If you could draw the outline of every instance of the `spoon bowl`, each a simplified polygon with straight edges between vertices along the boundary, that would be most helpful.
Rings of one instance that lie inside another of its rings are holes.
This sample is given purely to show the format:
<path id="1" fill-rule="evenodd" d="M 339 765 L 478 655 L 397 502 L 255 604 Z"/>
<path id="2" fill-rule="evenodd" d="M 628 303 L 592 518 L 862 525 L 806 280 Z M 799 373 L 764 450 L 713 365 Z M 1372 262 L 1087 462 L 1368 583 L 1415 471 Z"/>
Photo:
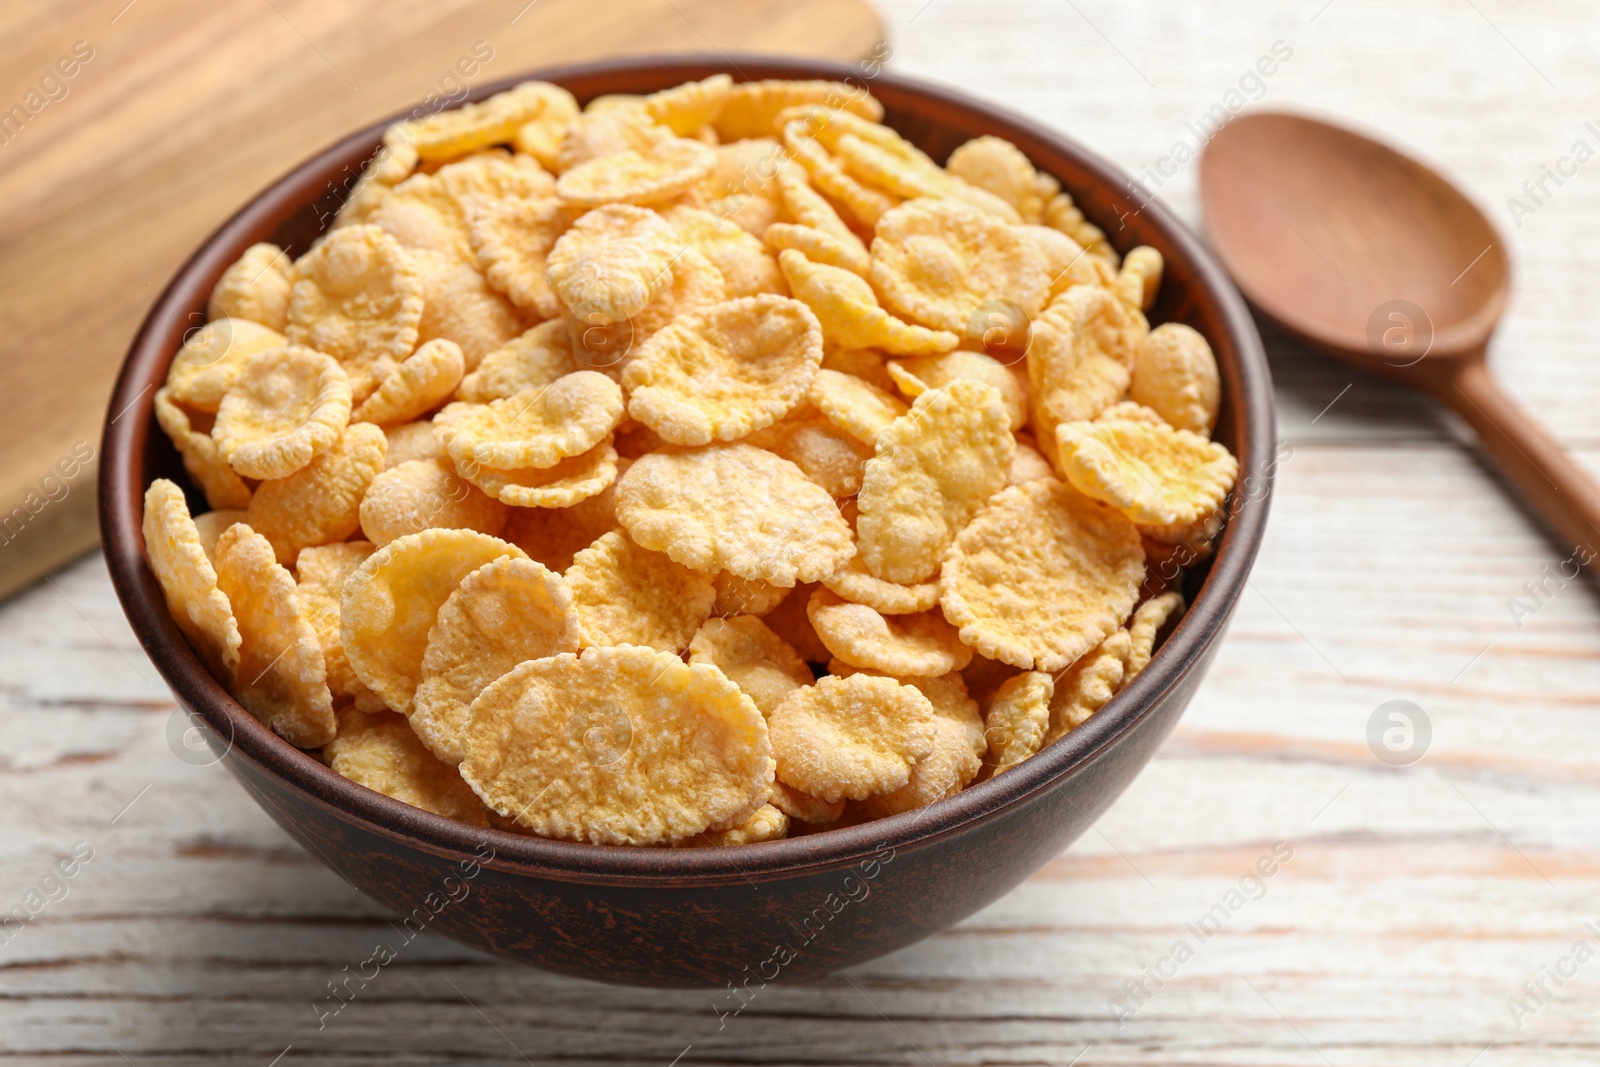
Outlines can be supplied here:
<path id="1" fill-rule="evenodd" d="M 1600 488 L 1499 385 L 1486 368 L 1486 348 L 1509 298 L 1512 271 L 1503 238 L 1476 205 L 1440 174 L 1412 158 L 1355 132 L 1305 116 L 1265 112 L 1239 116 L 1216 131 L 1199 164 L 1201 199 L 1210 243 L 1254 307 L 1311 346 L 1365 372 L 1431 392 L 1471 424 L 1489 461 L 1578 562 L 1586 565 L 1600 554 Z"/>

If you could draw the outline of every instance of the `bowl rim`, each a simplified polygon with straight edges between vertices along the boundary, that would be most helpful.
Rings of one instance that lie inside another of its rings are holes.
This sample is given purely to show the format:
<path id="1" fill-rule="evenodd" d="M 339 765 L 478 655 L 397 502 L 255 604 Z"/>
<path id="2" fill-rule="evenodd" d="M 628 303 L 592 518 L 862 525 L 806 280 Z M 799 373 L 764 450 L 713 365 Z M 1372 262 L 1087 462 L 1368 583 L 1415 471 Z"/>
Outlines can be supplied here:
<path id="1" fill-rule="evenodd" d="M 175 273 L 134 336 L 107 406 L 98 487 L 102 541 L 112 583 L 136 636 L 176 697 L 205 723 L 228 758 L 246 759 L 335 816 L 394 842 L 445 858 L 472 857 L 493 868 L 562 881 L 621 885 L 716 885 L 838 870 L 964 832 L 1085 770 L 1133 730 L 1204 659 L 1242 594 L 1263 534 L 1270 503 L 1276 439 L 1272 383 L 1261 342 L 1245 302 L 1200 238 L 1151 196 L 1122 198 L 1195 265 L 1197 285 L 1223 322 L 1237 364 L 1222 380 L 1236 428 L 1241 479 L 1227 505 L 1229 516 L 1206 578 L 1178 624 L 1143 671 L 1082 726 L 1015 768 L 921 809 L 844 828 L 731 848 L 640 848 L 548 839 L 474 827 L 427 812 L 358 785 L 275 735 L 232 699 L 182 639 L 144 558 L 141 528 L 143 459 L 153 419 L 149 395 L 160 385 L 172 356 L 158 340 L 192 309 L 199 277 L 220 272 L 254 234 L 315 202 L 331 164 L 373 150 L 386 126 L 412 112 L 400 112 L 315 153 L 272 182 L 211 234 Z M 464 99 L 475 101 L 529 79 L 565 81 L 656 73 L 669 85 L 725 69 L 738 80 L 777 77 L 863 82 L 860 65 L 787 57 L 710 53 L 622 58 L 536 70 L 476 87 Z M 1109 189 L 1136 191 L 1131 178 L 1072 139 L 1013 112 L 944 87 L 878 69 L 869 83 L 971 114 L 996 134 L 1048 143 Z M 1247 472 L 1258 480 L 1259 494 L 1241 494 Z M 277 809 L 269 794 L 251 792 Z"/>

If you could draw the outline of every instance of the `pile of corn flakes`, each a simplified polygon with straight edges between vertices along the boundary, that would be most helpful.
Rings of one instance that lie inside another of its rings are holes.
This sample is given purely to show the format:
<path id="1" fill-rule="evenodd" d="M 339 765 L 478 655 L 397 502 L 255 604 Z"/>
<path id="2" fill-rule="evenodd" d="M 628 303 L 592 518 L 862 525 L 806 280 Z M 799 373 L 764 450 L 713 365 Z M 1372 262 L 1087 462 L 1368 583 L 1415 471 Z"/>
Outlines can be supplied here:
<path id="1" fill-rule="evenodd" d="M 259 721 L 359 785 L 468 824 L 609 845 L 729 845 L 778 838 L 918 809 L 1019 764 L 1088 719 L 1145 666 L 1160 635 L 1181 613 L 1180 568 L 1207 554 L 1238 465 L 1209 435 L 1219 410 L 1218 368 L 1206 340 L 1183 324 L 1147 325 L 1163 259 L 1147 246 L 1120 257 L 1055 182 L 1006 140 L 980 136 L 938 164 L 881 122 L 882 105 L 861 88 L 826 82 L 734 82 L 720 75 L 646 96 L 604 96 L 583 106 L 558 86 L 530 82 L 475 104 L 391 127 L 330 229 L 297 259 L 269 243 L 252 246 L 216 283 L 205 324 L 178 351 L 154 410 L 211 510 L 193 516 L 178 485 L 157 479 L 145 494 L 145 546 L 176 623 L 218 679 Z"/>

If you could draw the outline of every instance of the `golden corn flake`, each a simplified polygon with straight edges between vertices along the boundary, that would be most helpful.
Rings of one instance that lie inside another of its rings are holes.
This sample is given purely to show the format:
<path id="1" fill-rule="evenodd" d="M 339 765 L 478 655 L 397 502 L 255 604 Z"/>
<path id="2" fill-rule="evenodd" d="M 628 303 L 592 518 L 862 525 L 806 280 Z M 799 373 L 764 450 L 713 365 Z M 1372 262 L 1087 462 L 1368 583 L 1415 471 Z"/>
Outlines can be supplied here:
<path id="1" fill-rule="evenodd" d="M 1017 446 L 1006 485 L 1018 485 L 1043 478 L 1052 478 L 1056 476 L 1056 472 L 1039 450 L 1033 446 L 1031 437 L 1025 441 L 1020 434 L 1017 440 Z"/>
<path id="2" fill-rule="evenodd" d="M 516 150 L 534 156 L 546 169 L 557 170 L 559 150 L 567 130 L 580 113 L 580 108 L 570 92 L 550 83 L 534 82 L 523 85 L 526 100 L 538 99 L 539 109 L 534 117 L 519 128 L 511 143 Z"/>
<path id="3" fill-rule="evenodd" d="M 1172 426 L 1207 437 L 1216 421 L 1220 404 L 1220 378 L 1215 358 L 1208 343 L 1196 330 L 1179 323 L 1167 323 L 1153 329 L 1136 350 L 1129 389 L 1129 398 L 1152 409 Z"/>
<path id="4" fill-rule="evenodd" d="M 349 425 L 332 448 L 313 459 L 307 466 L 284 478 L 262 481 L 246 509 L 246 522 L 272 544 L 278 562 L 288 565 L 307 546 L 322 545 L 345 540 L 359 528 L 358 509 L 383 468 L 386 440 L 381 430 L 370 424 Z"/>
<path id="5" fill-rule="evenodd" d="M 854 604 L 863 605 L 883 615 L 904 615 L 930 611 L 939 603 L 939 587 L 937 581 L 929 581 L 912 585 L 903 585 L 883 580 L 871 575 L 858 555 L 852 557 L 839 571 L 825 579 L 823 584 L 839 597 Z"/>
<path id="6" fill-rule="evenodd" d="M 772 785 L 772 793 L 769 803 L 794 820 L 816 825 L 831 823 L 839 819 L 843 814 L 847 803 L 843 798 L 830 802 L 819 799 L 792 787 L 779 780 L 775 779 Z"/>
<path id="7" fill-rule="evenodd" d="M 876 188 L 867 187 L 846 171 L 839 161 L 812 137 L 803 121 L 789 121 L 783 128 L 785 146 L 803 169 L 808 179 L 819 190 L 848 211 L 858 224 L 869 229 L 897 203 L 897 199 Z"/>
<path id="8" fill-rule="evenodd" d="M 231 317 L 254 322 L 276 332 L 283 332 L 286 323 L 292 277 L 291 262 L 281 248 L 269 243 L 258 243 L 247 249 L 238 260 L 228 267 L 213 289 L 207 304 L 207 319 L 213 323 Z"/>
<path id="9" fill-rule="evenodd" d="M 883 352 L 874 349 L 850 348 L 830 348 L 825 351 L 822 365 L 824 369 L 834 370 L 860 378 L 890 393 L 898 387 L 887 371 Z"/>
<path id="10" fill-rule="evenodd" d="M 909 412 L 907 406 L 895 396 L 863 379 L 832 370 L 823 369 L 818 371 L 810 386 L 809 399 L 831 422 L 868 446 L 874 445 L 879 435 L 895 420 Z"/>
<path id="11" fill-rule="evenodd" d="M 1031 389 L 1033 426 L 1047 457 L 1055 447 L 1055 429 L 1059 423 L 1091 419 L 1123 398 L 1127 390 L 1135 352 L 1144 335 L 1142 316 L 1102 289 L 1090 286 L 1074 286 L 1056 299 L 1034 323 L 1027 360 Z"/>
<path id="12" fill-rule="evenodd" d="M 301 587 L 313 586 L 336 595 L 341 594 L 346 581 L 377 548 L 370 543 L 363 541 L 345 541 L 321 546 L 311 546 L 301 550 L 295 561 L 296 577 Z"/>
<path id="13" fill-rule="evenodd" d="M 422 160 L 447 160 L 493 145 L 509 142 L 521 127 L 540 113 L 544 100 L 539 90 L 519 86 L 476 103 L 470 103 L 398 124 L 385 137 L 392 143 L 406 144 L 415 149 Z"/>
<path id="14" fill-rule="evenodd" d="M 1076 489 L 1121 511 L 1131 521 L 1148 527 L 1194 522 L 1217 509 L 1231 489 L 1238 472 L 1237 460 L 1222 446 L 1188 431 L 1141 421 L 1120 419 L 1099 421 L 1062 423 L 1057 429 L 1059 467 Z"/>
<path id="15" fill-rule="evenodd" d="M 816 681 L 811 669 L 796 651 L 759 619 L 751 616 L 742 616 L 729 619 L 715 618 L 705 620 L 688 644 L 689 662 L 711 664 L 725 675 L 768 716 L 793 692 Z"/>
<path id="16" fill-rule="evenodd" d="M 777 117 L 788 108 L 804 105 L 819 105 L 831 108 L 841 108 L 872 122 L 882 121 L 883 106 L 862 87 L 822 80 L 788 80 L 767 79 L 734 85 L 713 124 L 723 141 L 774 136 L 777 132 Z"/>
<path id="17" fill-rule="evenodd" d="M 459 764 L 465 754 L 462 739 L 472 703 L 487 686 L 522 662 L 579 650 L 579 627 L 565 583 L 547 568 L 529 559 L 501 557 L 469 573 L 440 608 L 421 662 L 421 678 L 409 716 L 411 728 L 433 755 L 451 765 Z"/>
<path id="18" fill-rule="evenodd" d="M 782 198 L 776 183 L 776 175 L 785 162 L 784 149 L 770 138 L 755 138 L 721 145 L 716 149 L 712 168 L 699 188 L 707 202 L 705 208 L 715 215 L 737 225 L 759 240 L 769 225 L 779 220 L 783 212 Z"/>
<path id="19" fill-rule="evenodd" d="M 618 381 L 632 356 L 655 334 L 681 316 L 690 315 L 725 301 L 727 297 L 721 274 L 702 253 L 693 248 L 683 248 L 673 262 L 670 283 L 639 315 L 598 334 L 601 343 L 597 349 L 593 343 L 595 332 L 593 328 L 584 331 L 584 348 L 579 352 L 576 336 L 574 340 L 575 352 L 581 363 L 602 370 Z"/>
<path id="20" fill-rule="evenodd" d="M 203 550 L 206 556 L 214 565 L 216 544 L 222 532 L 235 522 L 242 522 L 245 518 L 245 511 L 240 509 L 224 509 L 206 512 L 193 516 L 192 519 Z"/>
<path id="21" fill-rule="evenodd" d="M 512 341 L 485 356 L 476 369 L 462 379 L 456 393 L 457 399 L 478 404 L 510 397 L 526 389 L 539 389 L 552 384 L 559 379 L 581 369 L 572 354 L 566 325 L 558 320 L 543 323 L 527 331 Z"/>
<path id="22" fill-rule="evenodd" d="M 819 319 L 826 342 L 848 348 L 879 348 L 895 354 L 931 354 L 952 350 L 961 338 L 955 333 L 932 330 L 906 323 L 890 315 L 879 306 L 876 295 L 866 280 L 843 268 L 810 262 L 800 251 L 789 249 L 779 253 L 779 263 L 795 297 L 808 305 Z"/>
<path id="23" fill-rule="evenodd" d="M 402 463 L 415 460 L 436 459 L 446 456 L 438 442 L 431 419 L 383 427 L 387 442 L 387 450 L 385 456 L 385 469 L 390 469 Z"/>
<path id="24" fill-rule="evenodd" d="M 450 462 L 436 459 L 407 462 L 379 473 L 359 503 L 360 529 L 373 544 L 381 547 L 401 537 L 428 529 L 467 529 L 499 537 L 508 519 L 508 507 L 459 477 Z"/>
<path id="25" fill-rule="evenodd" d="M 1134 605 L 1144 573 L 1144 556 L 1137 530 L 1121 514 L 1090 499 L 1054 479 L 1042 479 L 999 491 L 957 536 L 945 558 L 940 580 L 943 615 L 960 630 L 961 640 L 983 655 L 1024 669 L 1061 670 L 1118 629 Z"/>
<path id="26" fill-rule="evenodd" d="M 408 422 L 426 413 L 450 397 L 462 379 L 465 365 L 462 350 L 454 342 L 440 339 L 427 341 L 403 361 L 351 414 L 351 421 L 390 425 Z"/>
<path id="27" fill-rule="evenodd" d="M 958 350 L 940 355 L 903 357 L 887 363 L 887 372 L 903 394 L 914 398 L 928 389 L 938 389 L 958 378 L 968 378 L 989 384 L 997 390 L 1008 414 L 1010 427 L 1014 432 L 1024 426 L 1030 409 L 1025 366 L 1005 364 L 987 354 Z"/>
<path id="28" fill-rule="evenodd" d="M 243 477 L 264 479 L 283 478 L 307 466 L 316 456 L 334 446 L 348 422 L 351 408 L 351 382 L 335 360 L 317 351 L 292 346 L 263 352 L 251 357 L 221 401 L 212 434 L 224 459 Z"/>
<path id="29" fill-rule="evenodd" d="M 680 136 L 690 136 L 703 127 L 715 122 L 730 98 L 733 86 L 731 76 L 725 73 L 718 73 L 698 82 L 690 82 L 644 97 L 643 105 L 651 118 Z"/>
<path id="30" fill-rule="evenodd" d="M 524 663 L 488 687 L 474 702 L 463 738 L 465 753 L 460 772 L 492 809 L 539 835 L 604 844 L 661 844 L 744 824 L 766 801 L 772 779 L 771 748 L 764 719 L 754 704 L 714 667 L 682 664 L 674 655 L 640 647 L 588 648 L 579 656 L 564 654 Z"/>
<path id="31" fill-rule="evenodd" d="M 475 486 L 494 499 L 517 508 L 567 508 L 605 491 L 617 478 L 619 460 L 611 437 L 607 436 L 598 445 L 581 455 L 564 458 L 550 467 L 507 470 L 483 466 L 472 462 L 457 462 L 456 470 Z"/>
<path id="32" fill-rule="evenodd" d="M 1010 142 L 994 136 L 983 136 L 960 145 L 950 154 L 945 167 L 949 173 L 999 197 L 1014 207 L 1024 222 L 1037 224 L 1043 217 L 1045 199 L 1036 181 L 1037 172 L 1024 154 Z"/>
<path id="33" fill-rule="evenodd" d="M 212 321 L 187 336 L 170 366 L 165 388 L 173 401 L 197 411 L 215 413 L 224 395 L 234 382 L 251 356 L 267 350 L 282 347 L 286 341 L 281 333 L 246 319 L 220 318 Z"/>
<path id="34" fill-rule="evenodd" d="M 763 581 L 742 578 L 721 570 L 713 578 L 716 600 L 713 606 L 713 614 L 719 617 L 737 615 L 764 616 L 777 607 L 792 591 L 788 588 L 775 586 Z"/>
<path id="35" fill-rule="evenodd" d="M 391 188 L 412 175 L 420 161 L 415 149 L 407 145 L 392 145 L 384 144 L 374 153 L 341 206 L 334 220 L 332 229 L 368 223 L 374 213 L 383 202 Z"/>
<path id="36" fill-rule="evenodd" d="M 767 247 L 777 254 L 787 249 L 797 250 L 810 261 L 843 268 L 866 278 L 870 268 L 870 258 L 858 240 L 853 244 L 809 226 L 785 223 L 774 223 L 766 228 L 763 238 Z"/>
<path id="37" fill-rule="evenodd" d="M 409 713 L 429 635 L 441 606 L 468 573 L 502 556 L 524 558 L 520 548 L 476 531 L 431 529 L 399 538 L 375 553 L 348 579 L 343 590 L 341 608 L 341 642 L 357 676 L 394 711 Z"/>
<path id="38" fill-rule="evenodd" d="M 673 262 L 681 249 L 671 226 L 654 211 L 629 205 L 613 204 L 593 210 L 580 217 L 556 242 L 548 258 L 548 280 L 561 303 L 584 325 L 621 323 L 642 312 L 648 304 L 673 283 Z"/>
<path id="39" fill-rule="evenodd" d="M 935 735 L 932 751 L 912 766 L 907 783 L 898 789 L 870 798 L 869 804 L 874 814 L 891 815 L 917 809 L 960 792 L 981 770 L 982 721 L 977 714 L 975 702 L 967 701 L 972 707 L 963 709 L 965 714 L 942 714 L 936 702 L 934 719 Z M 979 737 L 979 749 L 974 749 L 973 736 Z"/>
<path id="40" fill-rule="evenodd" d="M 747 441 L 792 462 L 810 479 L 837 501 L 852 497 L 860 490 L 866 462 L 872 455 L 872 450 L 807 405 L 797 409 L 779 423 L 750 435 Z"/>
<path id="41" fill-rule="evenodd" d="M 672 135 L 670 131 L 655 123 L 643 106 L 636 101 L 629 103 L 617 100 L 610 106 L 603 99 L 601 108 L 589 107 L 567 127 L 559 147 L 556 170 L 561 173 L 569 172 L 590 161 L 629 152 L 643 154 Z"/>
<path id="42" fill-rule="evenodd" d="M 564 572 L 570 565 L 575 554 L 591 544 L 604 533 L 621 529 L 615 518 L 615 480 L 602 490 L 565 507 L 514 507 L 502 537 L 524 550 L 529 556 L 555 571 Z M 625 471 L 632 461 L 620 458 L 615 462 L 618 473 Z"/>
<path id="43" fill-rule="evenodd" d="M 584 646 L 642 645 L 673 653 L 682 651 L 711 612 L 716 595 L 709 575 L 680 565 L 661 553 L 642 548 L 621 533 L 609 532 L 575 555 L 564 576 Z"/>
<path id="44" fill-rule="evenodd" d="M 484 357 L 518 337 L 525 330 L 521 318 L 506 299 L 489 287 L 482 274 L 473 265 L 433 252 L 414 252 L 412 257 L 418 265 L 423 282 L 426 301 L 417 336 L 422 343 L 441 338 L 457 344 L 463 355 L 465 370 L 475 369 Z"/>
<path id="45" fill-rule="evenodd" d="M 428 751 L 403 717 L 387 711 L 369 716 L 352 709 L 339 713 L 337 736 L 323 747 L 323 760 L 337 773 L 355 783 L 418 808 L 479 827 L 489 826 L 484 807 L 453 765 L 440 760 Z"/>
<path id="46" fill-rule="evenodd" d="M 375 227 L 362 225 L 336 229 L 295 265 L 285 336 L 290 344 L 308 347 L 337 359 L 351 378 L 354 395 L 364 398 L 389 370 L 415 348 L 424 308 L 423 277 L 411 257 L 392 236 Z"/>
<path id="47" fill-rule="evenodd" d="M 1101 257 L 1090 254 L 1067 235 L 1055 229 L 1038 225 L 1026 225 L 1018 228 L 1020 232 L 1035 244 L 1045 258 L 1051 280 L 1049 295 L 1052 299 L 1074 285 L 1084 284 L 1104 288 L 1112 288 L 1116 283 L 1116 271 Z"/>
<path id="48" fill-rule="evenodd" d="M 1050 721 L 1050 705 L 1055 686 L 1053 675 L 1044 672 L 1030 671 L 1009 678 L 999 686 L 989 707 L 985 723 L 985 735 L 987 742 L 987 761 L 998 775 L 1033 755 L 1041 748 Z"/>
<path id="49" fill-rule="evenodd" d="M 714 265 L 722 276 L 727 297 L 732 299 L 763 294 L 787 295 L 787 285 L 774 257 L 763 243 L 735 223 L 704 209 L 679 205 L 664 211 L 663 216 L 673 227 L 680 241 L 696 248 Z"/>
<path id="50" fill-rule="evenodd" d="M 973 651 L 961 643 L 955 630 L 935 611 L 887 617 L 865 605 L 846 602 L 826 588 L 813 594 L 806 610 L 817 635 L 832 654 L 850 665 L 901 677 L 940 676 L 967 666 Z"/>
<path id="51" fill-rule="evenodd" d="M 210 432 L 212 415 L 187 409 L 172 400 L 169 389 L 164 387 L 155 393 L 154 408 L 158 423 L 176 448 L 189 475 L 201 489 L 212 508 L 242 509 L 248 506 L 252 490 L 224 459 Z"/>
<path id="52" fill-rule="evenodd" d="M 610 378 L 593 371 L 580 371 L 565 376 L 547 386 L 527 389 L 513 396 L 480 404 L 452 403 L 433 420 L 445 449 L 458 465 L 475 464 L 506 470 L 551 467 L 562 459 L 589 451 L 619 424 L 623 410 L 621 389 Z"/>
<path id="53" fill-rule="evenodd" d="M 218 588 L 217 575 L 196 524 L 191 518 L 182 490 L 169 480 L 155 479 L 144 495 L 143 535 L 150 566 L 160 584 L 173 619 L 202 660 L 226 685 L 234 676 L 240 660 L 241 637 L 228 596 Z"/>
<path id="54" fill-rule="evenodd" d="M 617 484 L 617 517 L 634 541 L 694 569 L 714 573 L 720 570 L 782 586 L 814 581 L 833 573 L 853 551 L 850 533 L 831 497 L 791 462 L 745 443 L 700 448 L 677 454 L 653 453 L 638 459 Z"/>
<path id="55" fill-rule="evenodd" d="M 939 570 L 940 561 L 952 540 L 986 501 L 1005 484 L 1015 446 L 998 393 L 992 387 L 972 379 L 960 378 L 917 397 L 909 414 L 897 420 L 877 438 L 875 457 L 868 461 L 859 499 L 858 533 L 862 560 L 873 576 L 908 585 L 930 580 Z"/>
<path id="56" fill-rule="evenodd" d="M 748 820 L 738 826 L 719 831 L 704 831 L 692 838 L 674 844 L 678 847 L 726 847 L 780 839 L 788 836 L 789 816 L 771 802 L 760 807 Z"/>
<path id="57" fill-rule="evenodd" d="M 630 149 L 594 158 L 563 172 L 555 188 L 564 200 L 577 205 L 589 207 L 620 203 L 640 205 L 663 203 L 695 187 L 708 174 L 714 159 L 713 149 L 695 140 L 670 136 L 657 140 L 644 151 Z"/>
<path id="58" fill-rule="evenodd" d="M 820 585 L 814 584 L 796 585 L 780 603 L 762 617 L 769 628 L 793 648 L 809 663 L 827 663 L 831 655 L 814 630 L 807 613 L 810 597 Z"/>
<path id="59" fill-rule="evenodd" d="M 270 542 L 244 524 L 236 524 L 224 532 L 217 545 L 216 583 L 233 607 L 240 639 L 238 667 L 231 690 L 236 699 L 266 726 L 299 748 L 319 747 L 334 737 L 335 721 L 320 640 L 310 621 L 302 613 L 294 579 L 276 560 Z"/>
<path id="60" fill-rule="evenodd" d="M 1162 278 L 1164 261 L 1159 251 L 1148 246 L 1139 246 L 1129 251 L 1123 262 L 1113 288 L 1117 297 L 1129 306 L 1142 311 L 1148 311 L 1153 304 Z"/>
<path id="61" fill-rule="evenodd" d="M 778 778 L 787 785 L 826 802 L 862 798 L 899 789 L 908 782 L 913 765 L 931 754 L 938 736 L 933 707 L 922 693 L 891 678 L 861 674 L 845 678 L 830 676 L 791 694 L 772 712 L 768 725 Z"/>
<path id="62" fill-rule="evenodd" d="M 1043 224 L 1066 234 L 1091 254 L 1106 259 L 1114 268 L 1119 260 L 1118 253 L 1110 244 L 1102 230 L 1088 221 L 1067 192 L 1058 190 L 1052 193 L 1046 203 Z M 1047 188 L 1055 184 L 1052 179 Z"/>
<path id="63" fill-rule="evenodd" d="M 1050 721 L 1044 744 L 1050 744 L 1079 726 L 1110 701 L 1124 680 L 1126 660 L 1131 650 L 1128 632 L 1119 630 L 1085 655 L 1057 678 L 1049 709 Z"/>
<path id="64" fill-rule="evenodd" d="M 961 334 L 976 310 L 986 303 L 1003 300 L 1017 305 L 1029 316 L 1037 314 L 1044 305 L 1050 281 L 1045 262 L 1037 247 L 1013 228 L 973 208 L 948 200 L 915 200 L 895 208 L 879 220 L 872 248 L 871 280 L 890 308 L 925 326 Z"/>
<path id="65" fill-rule="evenodd" d="M 1166 592 L 1147 601 L 1136 610 L 1129 624 L 1130 650 L 1127 658 L 1124 684 L 1139 674 L 1148 663 L 1153 653 L 1157 636 L 1169 621 L 1181 615 L 1185 607 L 1183 595 L 1176 592 Z"/>
<path id="66" fill-rule="evenodd" d="M 796 222 L 779 231 L 777 239 L 792 238 L 794 242 L 781 247 L 796 247 L 808 252 L 808 258 L 835 264 L 865 276 L 870 267 L 870 258 L 866 246 L 841 218 L 830 203 L 810 186 L 802 169 L 787 165 L 778 171 L 777 184 L 787 212 Z M 826 260 L 809 255 L 808 246 L 825 250 Z M 819 235 L 815 237 L 787 232 L 798 229 Z"/>
<path id="67" fill-rule="evenodd" d="M 549 282 L 547 259 L 557 240 L 584 210 L 553 196 L 536 199 L 513 198 L 476 204 L 469 216 L 469 234 L 478 263 L 491 287 L 505 295 L 514 305 L 548 320 L 559 314 L 559 302 Z"/>
<path id="68" fill-rule="evenodd" d="M 763 295 L 728 301 L 677 319 L 646 341 L 622 374 L 629 392 L 628 413 L 672 443 L 692 445 L 737 439 L 778 420 L 802 400 L 822 358 L 822 333 L 815 317 L 804 304 L 786 297 Z"/>

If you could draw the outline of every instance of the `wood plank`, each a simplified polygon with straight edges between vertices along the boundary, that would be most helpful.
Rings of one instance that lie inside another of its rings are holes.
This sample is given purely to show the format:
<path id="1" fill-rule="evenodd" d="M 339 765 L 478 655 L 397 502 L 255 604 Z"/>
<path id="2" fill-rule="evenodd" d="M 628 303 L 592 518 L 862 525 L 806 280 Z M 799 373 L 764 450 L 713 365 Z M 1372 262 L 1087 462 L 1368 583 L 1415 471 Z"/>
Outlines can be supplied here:
<path id="1" fill-rule="evenodd" d="M 241 7 L 182 0 L 102 0 L 87 5 L 13 4 L 0 17 L 0 107 L 23 101 L 63 56 L 76 73 L 21 127 L 0 128 L 0 349 L 0 386 L 10 403 L 0 434 L 0 519 L 18 517 L 0 533 L 0 598 L 95 544 L 93 470 L 86 469 L 57 489 L 50 472 L 75 446 L 96 448 L 112 378 L 139 321 L 166 280 L 203 237 L 276 176 L 328 142 L 435 93 L 448 94 L 463 80 L 453 68 L 462 57 L 489 55 L 469 83 L 498 80 L 538 66 L 572 63 L 604 55 L 655 52 L 777 52 L 849 60 L 865 56 L 882 37 L 877 17 L 863 0 L 531 0 L 319 4 L 304 0 Z"/>

